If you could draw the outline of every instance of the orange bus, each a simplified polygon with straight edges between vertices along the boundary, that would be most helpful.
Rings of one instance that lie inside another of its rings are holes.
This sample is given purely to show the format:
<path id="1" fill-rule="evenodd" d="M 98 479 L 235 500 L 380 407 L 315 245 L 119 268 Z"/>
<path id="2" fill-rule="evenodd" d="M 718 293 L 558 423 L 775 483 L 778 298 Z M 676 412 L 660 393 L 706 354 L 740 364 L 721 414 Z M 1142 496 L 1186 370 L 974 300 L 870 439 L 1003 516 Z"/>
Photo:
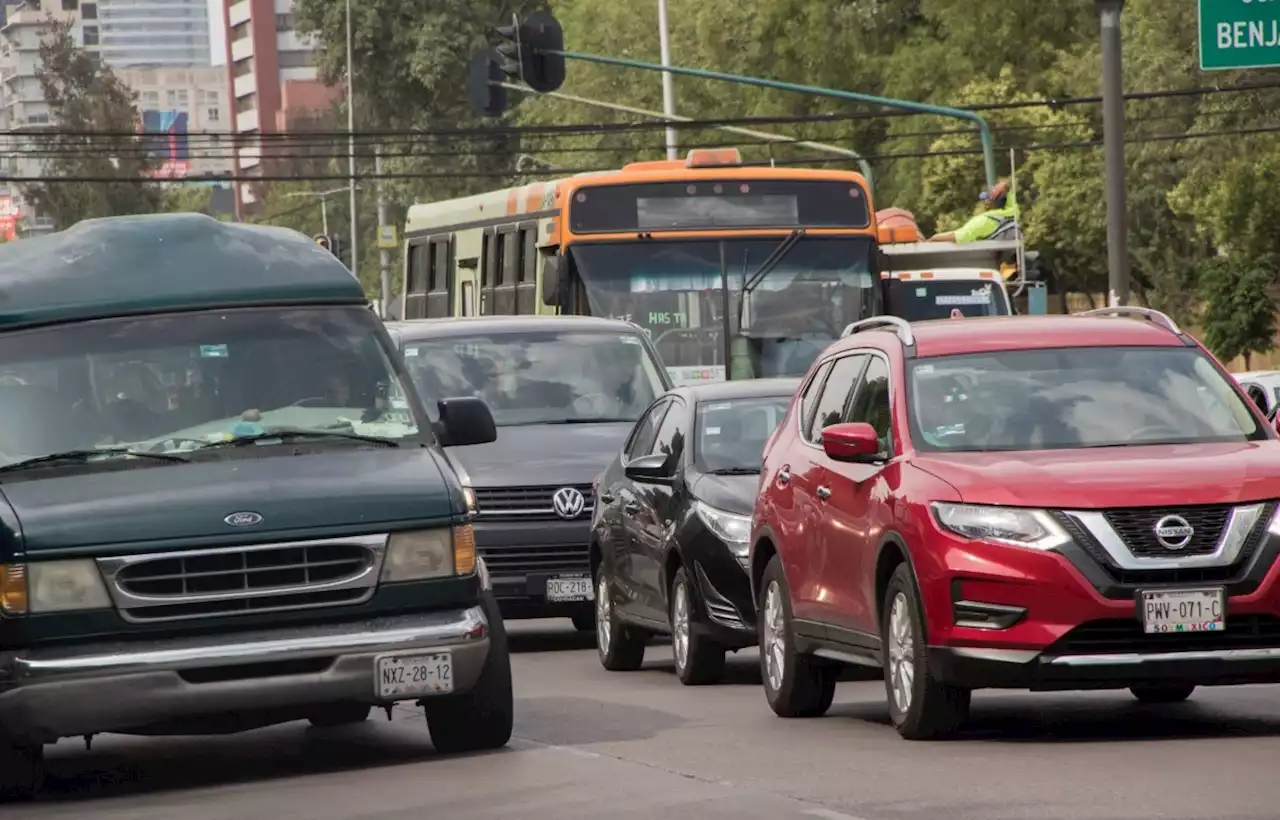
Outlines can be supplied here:
<path id="1" fill-rule="evenodd" d="M 862 175 L 846 171 L 744 166 L 737 149 L 691 150 L 685 160 L 632 163 L 617 171 L 587 174 L 448 201 L 415 205 L 409 210 L 405 231 L 405 284 L 400 313 L 405 319 L 500 314 L 567 314 L 623 318 L 647 330 L 676 383 L 803 374 L 816 356 L 852 322 L 880 313 L 883 299 L 877 269 L 877 234 L 869 187 Z"/>

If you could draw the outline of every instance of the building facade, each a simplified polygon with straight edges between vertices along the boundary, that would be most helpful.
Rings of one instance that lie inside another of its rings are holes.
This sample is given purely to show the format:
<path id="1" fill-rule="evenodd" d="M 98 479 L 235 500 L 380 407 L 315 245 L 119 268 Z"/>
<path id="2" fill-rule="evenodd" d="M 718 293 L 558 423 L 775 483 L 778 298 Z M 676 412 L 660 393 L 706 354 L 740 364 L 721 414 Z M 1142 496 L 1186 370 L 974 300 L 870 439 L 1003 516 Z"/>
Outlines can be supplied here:
<path id="1" fill-rule="evenodd" d="M 210 41 L 210 22 L 206 0 L 97 0 L 93 3 L 81 1 L 80 15 L 84 23 L 86 44 L 95 39 L 105 63 L 116 69 L 144 67 L 186 67 L 209 66 L 211 62 Z"/>
<path id="2" fill-rule="evenodd" d="M 337 91 L 320 83 L 315 65 L 315 41 L 299 34 L 295 25 L 293 0 L 223 0 L 232 117 L 230 128 L 236 139 L 236 174 L 242 177 L 262 176 L 274 153 L 283 153 L 278 147 L 263 148 L 277 143 L 263 140 L 263 136 L 290 132 L 294 123 L 312 120 L 316 112 L 329 110 L 338 96 Z M 253 184 L 237 183 L 237 213 L 241 215 L 258 201 Z"/>
<path id="3" fill-rule="evenodd" d="M 138 94 L 137 105 L 142 117 L 143 132 L 162 136 L 146 140 L 162 162 L 157 174 L 167 178 L 231 175 L 234 168 L 233 144 L 227 134 L 229 121 L 227 74 L 225 66 L 196 68 L 150 68 L 116 69 L 115 74 Z"/>

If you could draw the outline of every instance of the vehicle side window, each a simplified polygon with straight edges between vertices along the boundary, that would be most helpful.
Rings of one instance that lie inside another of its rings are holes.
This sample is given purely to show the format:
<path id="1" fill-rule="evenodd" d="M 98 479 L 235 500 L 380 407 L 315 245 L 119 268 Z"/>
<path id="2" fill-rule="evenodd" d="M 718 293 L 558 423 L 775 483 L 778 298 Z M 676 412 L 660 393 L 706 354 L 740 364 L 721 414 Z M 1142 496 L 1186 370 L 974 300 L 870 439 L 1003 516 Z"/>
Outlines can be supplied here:
<path id="1" fill-rule="evenodd" d="M 684 406 L 679 400 L 673 400 L 670 404 L 670 409 L 663 420 L 657 434 L 652 454 L 664 453 L 669 456 L 673 453 L 680 454 L 683 450 L 685 438 L 685 417 Z"/>
<path id="2" fill-rule="evenodd" d="M 670 405 L 670 401 L 661 401 L 652 406 L 637 424 L 626 446 L 626 460 L 631 460 L 647 454 L 652 450 L 656 439 L 657 429 Z"/>
<path id="3" fill-rule="evenodd" d="M 800 428 L 804 437 L 808 439 L 812 421 L 812 411 L 816 400 L 823 386 L 825 380 L 832 366 L 831 362 L 826 362 L 819 368 L 801 396 L 800 403 L 798 408 Z"/>
<path id="4" fill-rule="evenodd" d="M 893 455 L 893 446 L 891 428 L 889 373 L 888 365 L 882 358 L 872 356 L 870 360 L 859 386 L 848 420 L 852 422 L 864 422 L 871 425 L 876 431 L 881 443 L 881 452 Z"/>
<path id="5" fill-rule="evenodd" d="M 821 443 L 821 433 L 826 427 L 843 422 L 847 405 L 857 379 L 861 372 L 867 357 L 863 355 L 851 355 L 835 361 L 816 404 L 814 419 L 807 438 L 812 443 L 817 444 Z"/>

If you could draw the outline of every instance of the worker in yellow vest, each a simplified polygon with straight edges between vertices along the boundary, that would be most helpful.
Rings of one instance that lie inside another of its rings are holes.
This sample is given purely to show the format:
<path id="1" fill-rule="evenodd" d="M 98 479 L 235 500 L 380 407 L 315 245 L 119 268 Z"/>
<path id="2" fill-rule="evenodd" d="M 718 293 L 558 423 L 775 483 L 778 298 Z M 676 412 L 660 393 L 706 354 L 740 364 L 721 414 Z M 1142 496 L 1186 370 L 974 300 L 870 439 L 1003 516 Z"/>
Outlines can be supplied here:
<path id="1" fill-rule="evenodd" d="M 988 239 L 1011 220 L 1018 220 L 1020 212 L 1015 193 L 1007 179 L 1002 179 L 981 197 L 985 202 L 985 208 L 983 212 L 973 217 L 960 228 L 954 231 L 936 234 L 929 238 L 929 242 L 949 242 L 964 244 Z"/>

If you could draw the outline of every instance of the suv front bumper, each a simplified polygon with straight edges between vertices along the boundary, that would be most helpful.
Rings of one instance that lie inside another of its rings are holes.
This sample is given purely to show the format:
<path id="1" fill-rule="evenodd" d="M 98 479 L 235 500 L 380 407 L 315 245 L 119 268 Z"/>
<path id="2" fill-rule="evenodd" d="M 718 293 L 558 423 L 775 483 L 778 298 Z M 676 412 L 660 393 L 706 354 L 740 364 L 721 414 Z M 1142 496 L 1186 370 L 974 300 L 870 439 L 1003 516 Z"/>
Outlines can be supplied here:
<path id="1" fill-rule="evenodd" d="M 62 737 L 131 729 L 185 718 L 343 702 L 380 703 L 376 680 L 378 656 L 450 652 L 454 693 L 466 692 L 476 684 L 488 655 L 490 626 L 482 607 L 474 607 L 329 625 L 121 643 L 104 643 L 0 652 L 0 727 L 12 738 L 47 742 Z M 431 695 L 412 695 L 402 699 L 417 700 Z"/>

